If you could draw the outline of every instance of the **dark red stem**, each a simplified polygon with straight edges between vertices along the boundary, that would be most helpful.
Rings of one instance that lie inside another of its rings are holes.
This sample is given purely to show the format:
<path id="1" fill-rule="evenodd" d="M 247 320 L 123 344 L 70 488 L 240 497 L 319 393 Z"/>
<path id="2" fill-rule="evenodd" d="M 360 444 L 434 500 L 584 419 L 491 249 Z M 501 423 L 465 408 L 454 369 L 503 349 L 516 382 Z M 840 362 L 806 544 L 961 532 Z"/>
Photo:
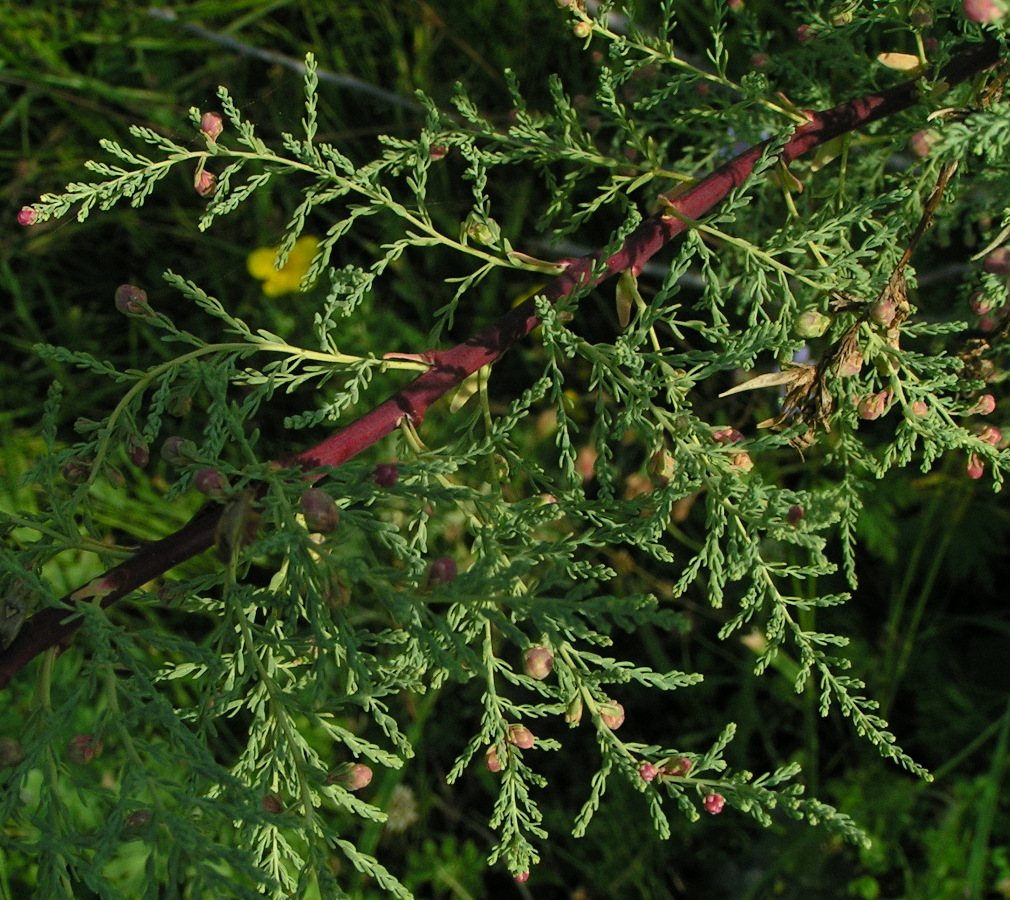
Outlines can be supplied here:
<path id="1" fill-rule="evenodd" d="M 418 423 L 432 404 L 480 368 L 493 363 L 540 323 L 532 297 L 474 336 L 451 349 L 427 354 L 434 365 L 401 391 L 315 447 L 282 462 L 293 467 L 338 466 L 392 432 L 404 417 Z M 579 288 L 588 288 L 620 272 L 639 269 L 660 249 L 689 226 L 685 219 L 698 220 L 746 180 L 767 146 L 761 143 L 741 153 L 684 193 L 663 198 L 668 208 L 642 222 L 594 277 L 591 273 L 600 257 L 592 254 L 575 260 L 541 291 L 551 303 Z M 102 606 L 108 606 L 163 573 L 212 546 L 223 506 L 210 504 L 202 507 L 182 529 L 146 547 L 90 584 L 97 589 Z M 822 113 L 811 113 L 810 121 L 798 127 L 780 155 L 786 163 L 841 135 L 913 106 L 920 98 L 920 82 L 910 81 L 873 95 L 848 102 Z M 60 606 L 43 609 L 28 619 L 11 645 L 0 656 L 0 688 L 6 687 L 20 669 L 46 648 L 68 644 L 82 621 L 69 607 L 88 600 L 84 589 L 65 596 Z M 998 44 L 989 40 L 957 56 L 940 74 L 951 87 L 998 62 Z"/>

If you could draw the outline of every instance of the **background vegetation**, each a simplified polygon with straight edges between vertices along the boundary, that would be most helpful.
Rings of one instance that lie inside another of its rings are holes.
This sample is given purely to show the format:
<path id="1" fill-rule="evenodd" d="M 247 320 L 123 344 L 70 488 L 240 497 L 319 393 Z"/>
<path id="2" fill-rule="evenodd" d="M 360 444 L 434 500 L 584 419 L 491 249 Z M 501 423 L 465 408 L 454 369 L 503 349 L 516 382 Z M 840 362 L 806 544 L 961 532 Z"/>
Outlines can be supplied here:
<path id="1" fill-rule="evenodd" d="M 678 634 L 648 628 L 616 638 L 645 648 L 651 666 L 719 672 L 685 700 L 654 693 L 651 706 L 628 706 L 628 719 L 674 723 L 684 744 L 712 742 L 726 717 L 739 725 L 729 762 L 760 771 L 799 761 L 810 792 L 856 819 L 873 839 L 862 851 L 805 824 L 782 820 L 765 830 L 739 814 L 676 822 L 670 841 L 657 840 L 636 795 L 615 785 L 585 837 L 572 840 L 567 822 L 582 800 L 578 747 L 569 742 L 542 800 L 552 838 L 529 883 L 517 886 L 506 872 L 486 866 L 491 775 L 444 781 L 479 712 L 479 697 L 469 688 L 447 687 L 439 696 L 401 697 L 419 754 L 407 768 L 382 772 L 365 792 L 393 821 L 366 828 L 360 843 L 421 897 L 775 897 L 949 898 L 1010 896 L 1010 823 L 1007 788 L 1010 676 L 1006 592 L 1010 519 L 1004 495 L 964 476 L 964 459 L 953 455 L 929 476 L 902 469 L 883 478 L 860 520 L 859 590 L 846 606 L 823 612 L 819 626 L 853 638 L 848 653 L 908 753 L 936 776 L 927 784 L 883 759 L 839 717 L 820 718 L 814 693 L 796 695 L 788 678 L 757 678 L 748 648 L 718 642 L 719 614 L 688 596 L 675 602 L 691 626 Z M 312 293 L 266 300 L 245 266 L 250 251 L 275 244 L 299 196 L 275 191 L 203 235 L 193 227 L 204 202 L 176 175 L 141 212 L 121 207 L 81 224 L 68 220 L 26 231 L 14 225 L 17 210 L 80 176 L 102 137 L 128 141 L 127 126 L 141 124 L 185 143 L 194 141 L 185 110 L 216 107 L 215 88 L 224 83 L 267 142 L 297 128 L 303 101 L 302 75 L 293 68 L 311 50 L 321 65 L 320 136 L 359 162 L 375 155 L 378 134 L 413 137 L 422 122 L 419 109 L 398 101 L 420 90 L 445 107 L 458 80 L 486 115 L 505 124 L 512 106 L 501 72 L 513 69 L 531 105 L 548 100 L 547 76 L 559 72 L 570 95 L 592 93 L 597 63 L 552 3 L 445 0 L 332 4 L 301 0 L 195 0 L 170 19 L 145 5 L 0 2 L 0 178 L 6 238 L 0 247 L 0 509 L 30 511 L 42 500 L 18 480 L 43 449 L 37 425 L 50 381 L 63 384 L 65 415 L 58 438 L 70 444 L 77 416 L 102 417 L 118 399 L 110 384 L 32 353 L 37 341 L 86 350 L 123 368 L 147 366 L 167 350 L 117 312 L 111 298 L 120 283 L 157 285 L 168 266 L 284 335 L 310 323 Z M 352 324 L 359 350 L 421 350 L 445 289 L 437 262 L 407 255 L 395 273 L 395 296 L 374 299 Z M 124 542 L 152 539 L 183 523 L 198 504 L 192 494 L 159 504 L 167 483 L 158 461 L 124 491 L 107 490 L 95 525 Z M 939 230 L 920 273 L 920 306 L 951 315 L 969 256 L 981 247 L 977 222 Z M 514 167 L 491 186 L 503 229 L 520 250 L 546 255 L 536 224 L 544 202 L 537 174 Z M 772 53 L 789 51 L 797 26 L 814 19 L 822 4 L 748 2 Z M 489 277 L 453 326 L 456 337 L 499 315 L 527 290 L 523 281 Z M 669 597 L 673 576 L 624 552 L 611 559 L 630 593 L 644 588 Z M 711 1 L 681 5 L 678 42 L 701 59 L 710 46 Z M 20 898 L 33 884 L 34 862 L 1 850 L 0 895 Z M 29 679 L 0 695 L 0 736 L 13 737 L 32 699 Z M 63 554 L 46 576 L 69 591 L 94 574 L 88 557 Z M 527 362 L 515 351 L 492 388 L 502 402 L 525 385 Z M 740 78 L 750 67 L 751 50 L 731 25 L 726 34 L 732 78 Z M 208 320 L 179 306 L 171 312 L 177 324 L 210 339 Z M 113 615 L 126 628 L 140 628 L 156 620 L 124 603 Z M 269 417 L 258 426 L 281 448 L 292 439 Z M 445 215 L 458 217 L 467 208 L 446 192 Z M 375 249 L 362 239 L 359 256 L 338 261 L 366 263 Z M 657 10 L 643 2 L 640 24 L 655 27 Z M 325 73 L 352 74 L 360 86 L 326 81 Z M 849 98 L 845 83 L 834 85 L 833 103 Z M 356 897 L 380 895 L 359 878 Z M 602 235 L 578 234 L 588 249 Z M 880 34 L 879 50 L 899 50 Z M 74 676 L 56 666 L 55 683 Z"/>

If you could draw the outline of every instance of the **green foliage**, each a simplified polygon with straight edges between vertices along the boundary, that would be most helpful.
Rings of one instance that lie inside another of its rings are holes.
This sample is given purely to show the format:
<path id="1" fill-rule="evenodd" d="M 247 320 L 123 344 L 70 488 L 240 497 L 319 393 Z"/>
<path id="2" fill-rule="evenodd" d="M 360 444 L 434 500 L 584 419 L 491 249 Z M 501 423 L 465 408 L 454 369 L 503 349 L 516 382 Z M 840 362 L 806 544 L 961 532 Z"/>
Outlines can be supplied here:
<path id="1" fill-rule="evenodd" d="M 1000 489 L 1009 458 L 982 418 L 1002 361 L 1002 329 L 968 344 L 968 305 L 942 305 L 903 256 L 925 211 L 935 212 L 940 245 L 956 223 L 988 218 L 972 239 L 992 251 L 1006 238 L 1009 132 L 1001 85 L 990 73 L 950 94 L 924 82 L 920 106 L 826 145 L 787 169 L 777 158 L 809 105 L 826 106 L 897 81 L 874 57 L 879 43 L 925 54 L 921 27 L 886 6 L 807 16 L 814 41 L 774 46 L 760 8 L 735 20 L 721 1 L 708 22 L 704 61 L 683 54 L 674 3 L 658 4 L 651 31 L 629 6 L 627 23 L 568 4 L 575 33 L 601 54 L 596 92 L 574 96 L 557 76 L 535 102 L 517 73 L 504 74 L 505 125 L 460 86 L 447 109 L 433 93 L 417 97 L 424 123 L 413 136 L 384 135 L 372 156 L 329 138 L 316 55 L 305 57 L 300 127 L 277 134 L 262 131 L 230 89 L 218 89 L 223 133 L 201 133 L 202 108 L 189 110 L 196 137 L 140 124 L 100 142 L 106 158 L 85 163 L 95 181 L 73 181 L 32 203 L 35 225 L 153 205 L 165 184 L 197 185 L 207 204 L 192 220 L 207 236 L 274 203 L 278 270 L 304 234 L 319 237 L 295 312 L 285 317 L 261 298 L 219 299 L 174 267 L 126 312 L 146 348 L 124 364 L 64 338 L 35 348 L 54 372 L 110 384 L 68 441 L 62 439 L 63 391 L 54 385 L 41 417 L 42 452 L 21 479 L 17 510 L 3 512 L 6 643 L 32 610 L 65 606 L 81 629 L 67 653 L 48 652 L 8 688 L 21 758 L 12 760 L 1 800 L 8 879 L 48 897 L 131 897 L 165 882 L 198 897 L 475 895 L 476 843 L 428 839 L 405 876 L 385 863 L 379 835 L 396 835 L 393 795 L 434 740 L 451 745 L 428 774 L 447 783 L 447 798 L 477 779 L 495 793 L 483 816 L 494 835 L 487 861 L 522 880 L 548 853 L 558 827 L 589 841 L 616 795 L 664 841 L 706 813 L 743 814 L 767 829 L 802 821 L 871 854 L 871 840 L 851 809 L 806 796 L 800 750 L 779 735 L 758 753 L 748 741 L 757 724 L 730 720 L 720 707 L 721 667 L 745 654 L 738 678 L 752 690 L 775 690 L 784 717 L 841 720 L 881 756 L 929 783 L 927 767 L 904 749 L 870 688 L 872 653 L 851 643 L 841 611 L 853 601 L 862 546 L 887 556 L 895 539 L 878 486 L 913 469 L 964 486 L 964 464 Z M 340 512 L 331 533 L 311 533 L 301 506 L 307 474 L 282 462 L 431 366 L 426 351 L 536 295 L 541 324 L 530 342 L 463 385 L 455 398 L 348 463 L 311 472 Z M 567 261 L 532 234 L 621 249 L 668 191 L 698 182 L 746 143 L 769 142 L 751 173 L 659 260 L 661 270 L 629 273 L 618 286 L 578 287 L 550 304 L 542 290 Z M 102 607 L 103 572 L 182 523 L 197 507 L 189 490 L 210 470 L 224 483 L 213 555 L 166 560 L 156 579 L 114 606 Z M 1005 271 L 965 270 L 962 297 L 998 312 L 1006 302 Z M 967 39 L 949 4 L 936 4 L 932 60 L 946 62 Z M 897 678 L 909 664 L 899 633 L 903 594 L 890 623 L 884 666 Z M 990 789 L 1006 759 L 1005 717 L 991 780 L 979 785 L 989 835 L 999 802 Z M 938 136 L 927 158 L 906 156 L 908 137 L 928 125 Z M 799 338 L 794 326 L 810 310 L 831 320 L 823 337 Z M 822 360 L 819 413 L 794 400 Z M 646 704 L 695 712 L 690 729 L 641 712 Z M 980 889 L 988 844 L 979 840 L 963 863 Z M 830 47 L 853 78 L 839 87 L 824 66 Z M 510 211 L 516 184 L 537 197 L 535 210 Z M 558 781 L 571 802 L 562 818 L 545 799 Z M 769 54 L 768 70 L 743 72 L 747 51 Z M 548 674 L 522 664 L 529 650 L 550 656 Z M 381 785 L 374 803 L 358 792 L 372 776 Z M 377 477 L 374 464 L 392 461 L 397 479 Z M 411 305 L 412 288 L 429 291 L 431 305 Z M 162 450 L 152 477 L 138 461 Z M 941 203 L 929 199 L 957 164 Z M 871 805 L 851 786 L 852 806 Z"/>

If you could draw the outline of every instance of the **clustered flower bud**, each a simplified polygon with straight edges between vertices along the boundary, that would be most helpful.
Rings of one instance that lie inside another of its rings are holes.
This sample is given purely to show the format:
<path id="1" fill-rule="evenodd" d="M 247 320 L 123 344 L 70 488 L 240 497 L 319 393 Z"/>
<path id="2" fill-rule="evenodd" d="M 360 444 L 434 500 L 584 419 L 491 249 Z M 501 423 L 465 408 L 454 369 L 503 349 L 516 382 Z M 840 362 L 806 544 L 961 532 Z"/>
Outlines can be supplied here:
<path id="1" fill-rule="evenodd" d="M 29 226 L 33 224 L 37 221 L 38 215 L 36 211 L 32 207 L 26 206 L 19 211 L 17 218 L 18 224 L 22 226 Z"/>
<path id="2" fill-rule="evenodd" d="M 536 646 L 527 649 L 523 655 L 524 672 L 528 676 L 538 680 L 544 680 L 549 676 L 553 668 L 554 656 L 550 648 L 543 646 Z"/>
<path id="3" fill-rule="evenodd" d="M 93 734 L 81 734 L 72 738 L 67 747 L 67 755 L 70 762 L 79 765 L 87 764 L 96 756 L 101 754 L 104 745 L 102 741 Z"/>
<path id="4" fill-rule="evenodd" d="M 535 737 L 529 729 L 520 724 L 514 724 L 509 726 L 508 733 L 508 741 L 513 745 L 521 749 L 529 749 L 533 747 L 535 743 Z"/>
<path id="5" fill-rule="evenodd" d="M 703 802 L 705 810 L 712 815 L 716 815 L 722 812 L 725 804 L 725 799 L 721 794 L 713 793 L 706 796 Z"/>
<path id="6" fill-rule="evenodd" d="M 317 488 L 310 488 L 303 493 L 300 500 L 300 507 L 309 532 L 327 534 L 333 531 L 339 523 L 340 513 L 335 500 L 324 490 Z"/>
<path id="7" fill-rule="evenodd" d="M 125 315 L 138 318 L 151 318 L 156 315 L 148 303 L 146 292 L 132 285 L 125 284 L 116 289 L 115 296 L 115 303 L 117 310 Z"/>
<path id="8" fill-rule="evenodd" d="M 88 480 L 91 470 L 91 464 L 88 460 L 75 456 L 68 460 L 64 465 L 62 469 L 63 476 L 68 483 L 72 485 L 79 485 L 84 483 Z"/>

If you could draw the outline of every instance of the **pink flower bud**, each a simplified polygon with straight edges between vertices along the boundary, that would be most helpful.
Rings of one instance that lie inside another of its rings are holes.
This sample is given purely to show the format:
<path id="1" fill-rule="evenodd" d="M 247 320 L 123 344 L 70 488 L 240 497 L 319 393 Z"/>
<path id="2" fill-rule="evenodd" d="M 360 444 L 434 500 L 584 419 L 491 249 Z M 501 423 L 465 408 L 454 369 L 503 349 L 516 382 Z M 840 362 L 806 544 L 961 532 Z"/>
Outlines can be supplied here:
<path id="1" fill-rule="evenodd" d="M 535 737 L 526 727 L 520 724 L 514 724 L 509 726 L 507 739 L 513 745 L 521 749 L 529 749 L 533 747 L 535 743 Z"/>
<path id="2" fill-rule="evenodd" d="M 447 584 L 454 580 L 457 575 L 458 569 L 455 561 L 447 557 L 443 557 L 433 561 L 429 567 L 428 576 L 428 583 L 430 587 L 435 587 L 441 585 Z"/>
<path id="3" fill-rule="evenodd" d="M 638 771 L 643 781 L 650 782 L 654 780 L 660 772 L 651 762 L 644 762 L 640 764 Z"/>
<path id="4" fill-rule="evenodd" d="M 720 794 L 714 793 L 706 796 L 703 801 L 705 810 L 712 815 L 716 815 L 722 812 L 725 804 L 725 798 Z"/>
<path id="5" fill-rule="evenodd" d="M 24 226 L 34 225 L 38 218 L 36 210 L 28 206 L 24 206 L 19 212 L 17 216 L 17 221 L 19 225 Z"/>
<path id="6" fill-rule="evenodd" d="M 429 149 L 429 156 L 432 161 L 438 161 L 446 157 L 450 149 L 445 145 L 437 144 L 435 145 L 431 145 Z"/>
<path id="7" fill-rule="evenodd" d="M 225 496 L 227 492 L 227 483 L 221 473 L 213 469 L 204 469 L 197 472 L 194 477 L 194 486 L 199 492 L 208 497 L 214 499 L 219 499 Z"/>
<path id="8" fill-rule="evenodd" d="M 498 756 L 496 747 L 491 745 L 486 752 L 485 757 L 485 765 L 488 770 L 493 773 L 497 773 L 501 771 L 503 767 L 502 763 Z"/>
<path id="9" fill-rule="evenodd" d="M 916 157 L 923 158 L 928 157 L 932 148 L 939 136 L 934 132 L 927 130 L 920 130 L 911 137 L 909 142 L 911 151 Z"/>
<path id="10" fill-rule="evenodd" d="M 310 532 L 327 534 L 333 531 L 340 522 L 340 512 L 334 499 L 324 490 L 317 488 L 310 488 L 303 493 L 300 500 L 300 507 L 305 519 L 307 528 Z"/>
<path id="11" fill-rule="evenodd" d="M 536 646 L 528 649 L 524 652 L 523 659 L 525 674 L 537 680 L 544 680 L 549 676 L 553 668 L 554 660 L 553 654 L 549 647 L 542 646 Z"/>
<path id="12" fill-rule="evenodd" d="M 995 398 L 990 394 L 985 394 L 980 396 L 974 406 L 969 410 L 969 414 L 989 415 L 995 410 L 996 406 Z"/>
<path id="13" fill-rule="evenodd" d="M 712 437 L 715 442 L 721 444 L 727 444 L 739 442 L 744 440 L 744 436 L 739 430 L 732 428 L 718 429 L 712 433 Z"/>
<path id="14" fill-rule="evenodd" d="M 912 403 L 911 408 L 913 414 L 917 416 L 924 416 L 928 414 L 929 408 L 927 404 L 921 400 L 919 400 Z"/>
<path id="15" fill-rule="evenodd" d="M 194 188 L 200 196 L 206 198 L 212 196 L 216 188 L 216 176 L 211 172 L 205 169 L 200 169 L 194 177 Z"/>
<path id="16" fill-rule="evenodd" d="M 102 741 L 93 734 L 82 734 L 74 737 L 68 744 L 67 755 L 69 761 L 77 765 L 83 765 L 89 763 L 95 756 L 100 755 L 104 745 Z"/>
<path id="17" fill-rule="evenodd" d="M 806 24 L 802 24 L 795 29 L 794 35 L 796 40 L 801 43 L 804 43 L 813 38 L 815 35 L 810 25 Z"/>
<path id="18" fill-rule="evenodd" d="M 150 463 L 150 456 L 149 449 L 145 441 L 137 435 L 133 435 L 128 439 L 127 448 L 127 453 L 131 463 L 139 468 L 144 468 Z"/>
<path id="19" fill-rule="evenodd" d="M 115 304 L 118 311 L 128 316 L 140 318 L 151 318 L 156 315 L 148 303 L 146 292 L 132 285 L 125 284 L 116 289 L 115 296 Z"/>
<path id="20" fill-rule="evenodd" d="M 372 480 L 379 486 L 385 488 L 391 488 L 398 482 L 398 470 L 396 466 L 392 464 L 381 463 L 375 466 L 371 476 Z"/>
<path id="21" fill-rule="evenodd" d="M 1006 7 L 1002 0 L 963 0 L 963 10 L 966 18 L 973 22 L 985 24 L 997 22 L 1006 15 Z"/>
<path id="22" fill-rule="evenodd" d="M 200 124 L 200 130 L 211 143 L 216 142 L 217 137 L 222 133 L 223 127 L 223 123 L 222 116 L 215 112 L 204 112 L 201 117 Z"/>
<path id="23" fill-rule="evenodd" d="M 152 818 L 152 814 L 150 810 L 136 810 L 128 816 L 125 823 L 127 828 L 131 830 L 138 830 L 143 828 L 151 822 Z"/>
<path id="24" fill-rule="evenodd" d="M 744 472 L 750 472 L 754 467 L 754 463 L 748 452 L 743 452 L 733 455 L 731 462 L 731 466 Z"/>
<path id="25" fill-rule="evenodd" d="M 983 262 L 983 266 L 986 272 L 992 273 L 1001 276 L 1010 276 L 1010 247 L 1002 246 L 988 254 Z"/>
<path id="26" fill-rule="evenodd" d="M 581 20 L 574 23 L 572 27 L 573 33 L 577 38 L 582 39 L 587 38 L 592 32 L 592 28 L 591 23 Z"/>
<path id="27" fill-rule="evenodd" d="M 859 417 L 865 420 L 874 420 L 883 415 L 886 410 L 888 402 L 890 398 L 890 391 L 885 390 L 878 393 L 869 395 L 862 398 L 857 405 L 857 410 Z"/>
<path id="28" fill-rule="evenodd" d="M 346 790 L 353 792 L 363 789 L 370 783 L 373 777 L 373 771 L 369 766 L 358 763 L 346 763 L 335 772 L 327 776 L 326 783 L 343 785 Z"/>
<path id="29" fill-rule="evenodd" d="M 982 441 L 996 446 L 1002 441 L 1003 437 L 1001 429 L 991 425 L 985 425 L 980 430 L 978 436 Z"/>
<path id="30" fill-rule="evenodd" d="M 805 512 L 803 507 L 799 505 L 792 505 L 788 511 L 787 510 L 786 519 L 790 525 L 795 526 L 803 519 Z"/>
<path id="31" fill-rule="evenodd" d="M 616 730 L 621 727 L 625 720 L 625 711 L 621 703 L 611 702 L 600 705 L 600 716 L 603 723 L 612 730 Z"/>
<path id="32" fill-rule="evenodd" d="M 983 475 L 985 469 L 984 464 L 979 456 L 974 453 L 970 453 L 966 470 L 968 475 L 971 479 L 976 480 L 980 479 Z"/>
<path id="33" fill-rule="evenodd" d="M 513 876 L 516 883 L 525 883 L 529 878 L 529 871 L 524 871 L 517 873 Z"/>
<path id="34" fill-rule="evenodd" d="M 766 67 L 769 61 L 769 58 L 767 54 L 762 52 L 755 52 L 750 59 L 751 65 L 755 68 L 760 69 Z"/>
<path id="35" fill-rule="evenodd" d="M 890 326 L 894 320 L 897 312 L 897 308 L 894 300 L 888 297 L 875 301 L 871 307 L 869 313 L 870 320 L 881 327 L 886 328 Z"/>

